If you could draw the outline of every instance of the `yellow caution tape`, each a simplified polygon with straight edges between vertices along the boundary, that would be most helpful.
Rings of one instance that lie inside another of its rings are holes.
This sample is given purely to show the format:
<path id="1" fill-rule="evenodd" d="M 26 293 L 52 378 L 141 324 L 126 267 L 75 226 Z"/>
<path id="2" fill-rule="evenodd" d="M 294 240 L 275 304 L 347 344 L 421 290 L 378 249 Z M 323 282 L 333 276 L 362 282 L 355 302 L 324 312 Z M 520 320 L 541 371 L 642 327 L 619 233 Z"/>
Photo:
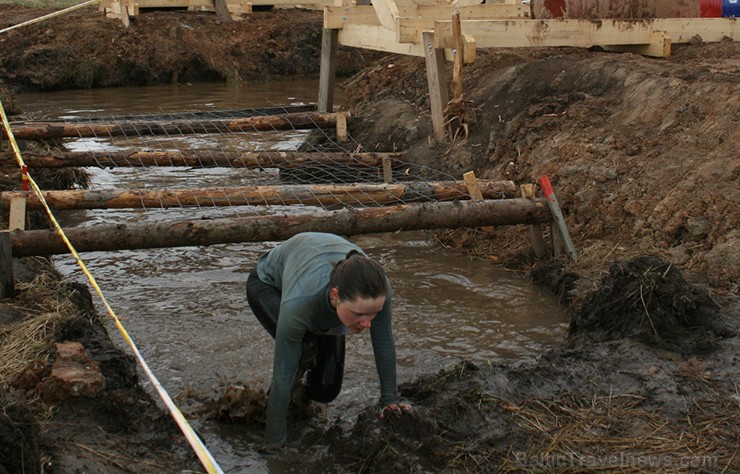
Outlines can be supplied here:
<path id="1" fill-rule="evenodd" d="M 99 296 L 106 310 L 114 321 L 116 326 L 132 350 L 136 358 L 159 395 L 178 425 L 208 473 L 224 474 L 222 470 L 206 447 L 187 421 L 184 416 L 149 367 L 113 309 L 108 302 L 94 278 L 72 244 L 68 239 L 47 203 L 41 190 L 31 176 L 27 174 L 30 185 L 42 204 L 55 229 L 74 257 L 78 265 L 82 270 Z M 19 165 L 22 169 L 26 166 L 14 136 L 8 119 L 1 101 L 0 102 L 0 114 L 6 132 Z"/>

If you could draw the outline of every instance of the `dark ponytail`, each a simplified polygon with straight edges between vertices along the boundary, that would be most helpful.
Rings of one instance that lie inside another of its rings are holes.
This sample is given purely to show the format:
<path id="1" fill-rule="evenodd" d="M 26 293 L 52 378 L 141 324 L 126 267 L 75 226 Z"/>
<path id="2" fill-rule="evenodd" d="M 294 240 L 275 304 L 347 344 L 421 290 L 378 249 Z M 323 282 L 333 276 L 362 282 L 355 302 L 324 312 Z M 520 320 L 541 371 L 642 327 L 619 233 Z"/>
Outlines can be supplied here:
<path id="1" fill-rule="evenodd" d="M 337 288 L 339 292 L 339 299 L 345 301 L 351 301 L 358 297 L 365 298 L 375 298 L 387 295 L 385 271 L 379 263 L 356 250 L 350 250 L 345 259 L 335 264 L 331 274 L 329 284 L 330 288 Z"/>

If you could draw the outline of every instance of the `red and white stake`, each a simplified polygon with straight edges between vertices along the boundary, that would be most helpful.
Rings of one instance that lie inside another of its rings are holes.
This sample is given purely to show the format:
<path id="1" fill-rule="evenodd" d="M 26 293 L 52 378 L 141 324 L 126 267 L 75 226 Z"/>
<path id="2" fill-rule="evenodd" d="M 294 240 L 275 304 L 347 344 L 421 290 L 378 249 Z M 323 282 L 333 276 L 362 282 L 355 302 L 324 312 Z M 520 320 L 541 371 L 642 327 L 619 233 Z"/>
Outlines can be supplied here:
<path id="1" fill-rule="evenodd" d="M 539 183 L 548 202 L 549 207 L 558 232 L 559 232 L 563 242 L 567 256 L 572 260 L 576 261 L 577 255 L 574 246 L 570 237 L 560 208 L 555 194 L 548 177 L 544 175 L 540 178 Z"/>

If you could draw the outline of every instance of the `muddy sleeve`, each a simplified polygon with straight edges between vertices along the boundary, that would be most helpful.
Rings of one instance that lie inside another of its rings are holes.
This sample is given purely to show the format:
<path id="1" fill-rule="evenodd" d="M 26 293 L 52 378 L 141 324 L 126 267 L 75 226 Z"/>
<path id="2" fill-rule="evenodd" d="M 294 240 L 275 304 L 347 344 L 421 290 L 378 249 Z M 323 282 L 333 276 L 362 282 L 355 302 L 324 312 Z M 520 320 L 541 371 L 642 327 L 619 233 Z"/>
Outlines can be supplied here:
<path id="1" fill-rule="evenodd" d="M 370 331 L 376 366 L 380 382 L 381 395 L 380 399 L 381 405 L 386 405 L 390 403 L 398 403 L 399 399 L 396 383 L 396 359 L 395 346 L 392 331 L 392 293 L 390 284 L 388 284 L 387 296 L 383 308 L 374 321 Z"/>
<path id="2" fill-rule="evenodd" d="M 293 382 L 295 378 L 302 350 L 301 342 L 307 328 L 301 323 L 299 309 L 293 305 L 284 303 L 281 307 L 276 334 L 272 381 L 270 389 L 267 411 L 267 419 L 266 442 L 270 444 L 281 443 L 287 437 L 286 420 Z"/>

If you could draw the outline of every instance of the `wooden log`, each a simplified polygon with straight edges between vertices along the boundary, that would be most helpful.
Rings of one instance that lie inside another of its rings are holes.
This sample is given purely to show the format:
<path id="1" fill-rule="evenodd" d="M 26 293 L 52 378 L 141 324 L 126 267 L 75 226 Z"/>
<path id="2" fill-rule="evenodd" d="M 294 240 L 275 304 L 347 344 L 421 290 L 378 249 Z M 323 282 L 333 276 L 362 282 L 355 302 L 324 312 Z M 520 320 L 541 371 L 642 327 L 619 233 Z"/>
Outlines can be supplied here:
<path id="1" fill-rule="evenodd" d="M 336 126 L 336 117 L 334 113 L 300 112 L 268 116 L 258 116 L 230 119 L 190 121 L 156 122 L 94 123 L 25 122 L 13 122 L 11 127 L 16 139 L 40 140 L 64 138 L 128 136 L 159 135 L 177 135 L 203 133 L 220 133 L 254 131 L 300 130 L 322 128 L 332 128 Z"/>
<path id="2" fill-rule="evenodd" d="M 177 151 L 151 152 L 118 152 L 53 152 L 49 154 L 23 153 L 24 161 L 31 168 L 96 167 L 137 167 L 162 166 L 204 168 L 213 167 L 257 168 L 278 168 L 282 169 L 299 168 L 307 166 L 337 165 L 346 167 L 377 168 L 381 167 L 384 159 L 397 160 L 403 157 L 403 153 L 383 153 L 367 152 L 357 153 L 335 152 L 325 153 L 285 151 L 231 152 L 216 151 L 205 154 L 187 154 Z M 18 168 L 17 162 L 11 154 L 0 155 L 0 166 Z"/>
<path id="3" fill-rule="evenodd" d="M 212 245 L 216 244 L 284 240 L 299 233 L 308 231 L 327 232 L 349 236 L 353 235 L 411 230 L 527 224 L 550 221 L 551 217 L 546 200 L 541 198 L 536 200 L 516 198 L 502 200 L 437 202 L 383 207 L 329 211 L 321 210 L 311 214 L 260 216 L 236 218 L 105 225 L 65 229 L 66 235 L 78 252 Z M 15 256 L 47 255 L 67 253 L 68 250 L 55 230 L 32 230 L 11 232 L 12 251 Z"/>
<path id="4" fill-rule="evenodd" d="M 162 208 L 195 206 L 288 205 L 332 206 L 338 204 L 371 205 L 406 202 L 444 201 L 468 198 L 466 184 L 454 181 L 440 182 L 423 182 L 396 184 L 309 185 L 261 186 L 223 188 L 151 190 L 121 190 L 117 189 L 45 191 L 43 195 L 49 207 L 56 210 L 130 208 Z M 479 186 L 482 196 L 494 199 L 514 196 L 517 188 L 512 181 L 480 181 Z M 0 207 L 7 208 L 14 199 L 26 197 L 26 207 L 30 210 L 42 209 L 42 203 L 33 192 L 0 192 Z"/>

